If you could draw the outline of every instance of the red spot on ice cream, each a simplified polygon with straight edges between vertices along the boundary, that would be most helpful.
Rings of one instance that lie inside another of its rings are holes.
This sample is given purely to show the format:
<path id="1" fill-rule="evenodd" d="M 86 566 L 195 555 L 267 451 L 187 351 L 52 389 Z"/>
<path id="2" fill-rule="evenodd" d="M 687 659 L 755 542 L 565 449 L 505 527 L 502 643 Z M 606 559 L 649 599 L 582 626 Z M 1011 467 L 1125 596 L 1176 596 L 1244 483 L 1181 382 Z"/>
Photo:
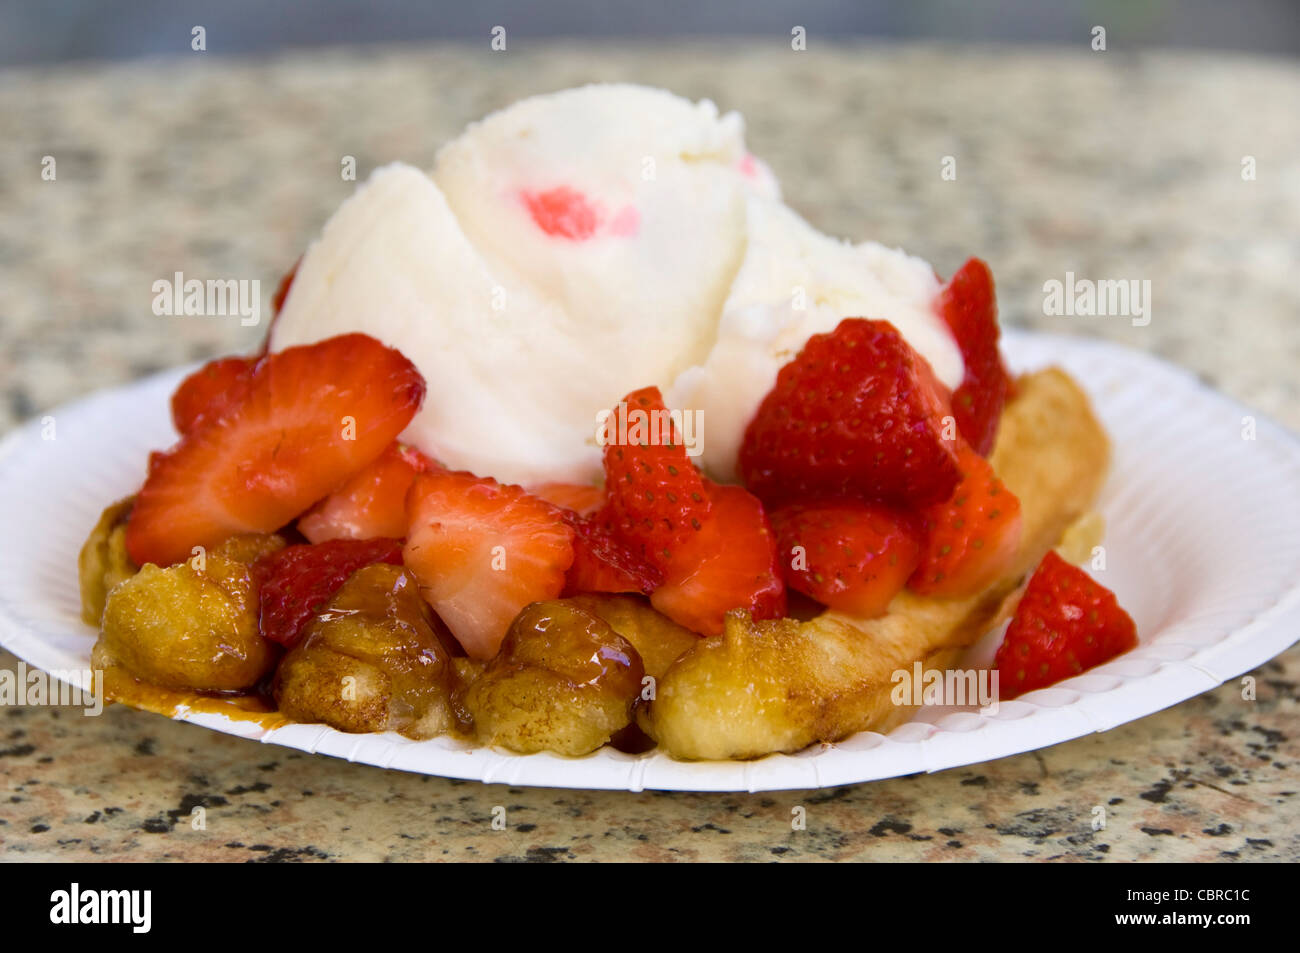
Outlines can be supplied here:
<path id="1" fill-rule="evenodd" d="M 600 205 L 590 201 L 581 193 L 566 186 L 561 186 L 541 192 L 522 192 L 521 197 L 538 227 L 548 235 L 579 241 L 591 238 L 595 233 L 602 217 Z"/>
<path id="2" fill-rule="evenodd" d="M 742 175 L 752 178 L 758 176 L 758 169 L 755 157 L 752 153 L 747 153 L 738 161 L 737 166 Z"/>

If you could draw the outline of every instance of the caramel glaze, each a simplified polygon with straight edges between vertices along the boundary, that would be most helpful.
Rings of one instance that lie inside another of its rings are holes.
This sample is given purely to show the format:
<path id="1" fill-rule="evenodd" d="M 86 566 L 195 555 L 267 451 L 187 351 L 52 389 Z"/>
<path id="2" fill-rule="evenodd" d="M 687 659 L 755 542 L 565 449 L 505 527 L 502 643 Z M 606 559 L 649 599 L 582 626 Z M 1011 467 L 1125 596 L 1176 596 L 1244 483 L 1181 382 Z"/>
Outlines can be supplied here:
<path id="1" fill-rule="evenodd" d="M 268 731 L 296 723 L 276 710 L 273 699 L 262 692 L 208 694 L 164 688 L 140 681 L 118 666 L 109 666 L 104 671 L 104 687 L 105 701 L 175 719 L 187 711 L 222 715 L 236 722 L 253 723 Z M 633 723 L 610 739 L 610 746 L 625 753 L 637 754 L 652 750 L 656 744 Z M 447 735 L 472 744 L 473 722 L 463 712 L 457 711 L 456 726 Z"/>
<path id="2" fill-rule="evenodd" d="M 127 707 L 175 718 L 188 711 L 223 715 L 233 721 L 256 724 L 268 731 L 297 723 L 277 710 L 273 700 L 260 688 L 255 692 L 204 693 L 164 688 L 138 680 L 118 665 L 104 668 L 104 692 L 106 704 L 121 704 Z M 455 728 L 445 733 L 449 737 L 472 743 L 472 721 L 458 719 Z"/>
<path id="3" fill-rule="evenodd" d="M 104 692 L 106 701 L 174 718 L 186 711 L 221 714 L 235 721 L 253 722 L 269 731 L 290 723 L 261 693 L 230 693 L 210 694 L 169 689 L 140 681 L 118 666 L 109 666 L 104 671 Z"/>
<path id="4" fill-rule="evenodd" d="M 188 711 L 223 715 L 233 721 L 256 724 L 268 731 L 296 723 L 276 710 L 274 702 L 261 692 L 212 694 L 182 691 L 164 688 L 140 681 L 118 666 L 112 666 L 104 670 L 104 701 L 175 718 Z M 470 725 L 458 724 L 446 735 L 471 743 Z"/>

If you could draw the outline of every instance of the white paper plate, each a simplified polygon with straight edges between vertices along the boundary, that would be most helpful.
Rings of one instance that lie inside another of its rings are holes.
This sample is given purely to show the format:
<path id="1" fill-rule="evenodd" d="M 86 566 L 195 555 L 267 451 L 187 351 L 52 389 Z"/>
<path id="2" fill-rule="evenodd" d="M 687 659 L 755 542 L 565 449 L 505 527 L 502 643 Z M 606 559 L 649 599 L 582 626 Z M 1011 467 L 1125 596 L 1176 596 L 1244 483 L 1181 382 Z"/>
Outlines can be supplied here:
<path id="1" fill-rule="evenodd" d="M 496 783 L 577 788 L 755 791 L 839 785 L 970 764 L 1044 747 L 1154 713 L 1253 669 L 1292 644 L 1300 634 L 1300 443 L 1291 433 L 1204 387 L 1190 375 L 1145 355 L 1099 341 L 1007 333 L 1006 354 L 1016 371 L 1060 363 L 1085 384 L 1115 444 L 1114 468 L 1100 504 L 1107 521 L 1105 582 L 1137 621 L 1141 645 L 1131 653 L 1081 676 L 1004 703 L 993 717 L 968 709 L 928 709 L 887 736 L 866 732 L 836 744 L 750 762 L 684 763 L 655 753 L 633 756 L 606 749 L 579 759 L 547 755 L 520 756 L 443 739 L 417 743 L 393 734 L 351 735 L 318 725 L 292 725 L 272 730 L 215 714 L 186 712 L 179 718 L 226 733 L 389 768 Z M 105 505 L 135 490 L 143 479 L 147 452 L 173 442 L 167 403 L 184 368 L 98 395 L 52 412 L 55 440 L 43 439 L 41 419 L 31 422 L 0 443 L 0 525 L 6 529 L 0 559 L 0 642 L 17 656 L 48 671 L 87 668 L 95 633 L 80 621 L 75 563 L 80 544 Z M 971 649 L 971 662 L 986 662 L 997 639 L 995 633 Z M 1255 418 L 1255 440 L 1243 439 L 1246 418 Z"/>

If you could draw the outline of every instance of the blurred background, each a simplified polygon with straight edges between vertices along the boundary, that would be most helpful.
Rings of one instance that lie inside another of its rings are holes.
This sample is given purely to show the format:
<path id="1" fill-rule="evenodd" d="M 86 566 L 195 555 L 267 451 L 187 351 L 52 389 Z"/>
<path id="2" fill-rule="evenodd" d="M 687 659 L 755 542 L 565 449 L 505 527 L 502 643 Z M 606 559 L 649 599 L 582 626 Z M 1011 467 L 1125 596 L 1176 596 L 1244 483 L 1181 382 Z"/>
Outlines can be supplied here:
<path id="1" fill-rule="evenodd" d="M 589 0 L 304 0 L 285 2 L 246 0 L 201 3 L 190 0 L 135 0 L 115 3 L 96 0 L 4 0 L 0 5 L 0 65 L 85 59 L 120 59 L 185 51 L 191 27 L 200 21 L 209 31 L 212 52 L 241 54 L 333 44 L 482 38 L 495 24 L 507 24 L 513 38 L 591 37 L 654 38 L 718 35 L 743 36 L 787 34 L 794 22 L 816 35 L 844 40 L 863 37 L 931 39 L 1005 43 L 1069 43 L 1094 24 L 1103 22 L 1122 33 L 1125 45 L 1243 50 L 1294 55 L 1300 52 L 1300 4 L 1293 0 L 1000 0 L 980 3 L 963 0 L 805 0 L 797 4 L 772 0 L 665 0 L 620 4 Z"/>
<path id="2" fill-rule="evenodd" d="M 79 395 L 178 364 L 256 347 L 266 330 L 232 321 L 162 321 L 151 311 L 153 281 L 175 273 L 260 279 L 264 299 L 343 200 L 378 166 L 398 159 L 428 169 L 439 147 L 475 119 L 527 96 L 596 81 L 642 82 L 744 114 L 749 148 L 771 164 L 792 207 L 826 233 L 905 248 L 948 276 L 971 254 L 986 259 L 997 277 L 1004 325 L 1110 338 L 1179 363 L 1211 384 L 1300 428 L 1300 289 L 1293 277 L 1300 250 L 1300 0 L 709 0 L 474 0 L 209 0 L 0 0 L 0 431 Z M 1044 283 L 1066 275 L 1152 281 L 1151 324 L 1044 314 Z M 355 159 L 356 180 L 339 175 L 342 157 Z M 490 45 L 497 25 L 507 30 L 504 52 Z M 806 49 L 791 48 L 795 25 L 806 33 Z M 191 31 L 202 26 L 205 48 L 194 50 Z M 1105 28 L 1105 51 L 1093 44 L 1097 26 Z M 46 178 L 46 158 L 57 161 L 57 179 Z M 951 156 L 956 178 L 941 174 Z"/>

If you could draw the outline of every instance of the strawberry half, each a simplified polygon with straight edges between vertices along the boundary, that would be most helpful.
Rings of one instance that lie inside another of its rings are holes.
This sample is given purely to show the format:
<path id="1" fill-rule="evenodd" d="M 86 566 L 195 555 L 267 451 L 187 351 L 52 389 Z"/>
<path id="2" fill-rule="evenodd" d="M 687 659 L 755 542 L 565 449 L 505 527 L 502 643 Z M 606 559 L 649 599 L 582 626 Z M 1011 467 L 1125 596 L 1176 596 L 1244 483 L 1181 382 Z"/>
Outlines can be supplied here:
<path id="1" fill-rule="evenodd" d="M 987 461 L 963 442 L 960 447 L 960 461 L 965 475 L 949 500 L 923 508 L 924 535 L 919 565 L 909 582 L 909 587 L 919 593 L 943 597 L 961 597 L 975 594 L 1001 577 L 1015 558 L 1021 535 L 1021 509 L 1019 499 L 1002 484 Z"/>
<path id="2" fill-rule="evenodd" d="M 467 473 L 437 470 L 417 476 L 407 496 L 408 529 L 403 561 L 419 579 L 421 593 L 473 659 L 492 659 L 516 614 L 529 603 L 558 597 L 564 589 L 566 573 L 574 559 L 574 530 L 566 523 L 560 510 L 517 487 Z"/>
<path id="3" fill-rule="evenodd" d="M 150 472 L 136 499 L 126 531 L 127 550 L 136 563 L 172 564 L 188 557 L 194 545 L 212 546 L 239 532 L 274 532 L 336 489 L 378 457 L 414 417 L 426 388 L 417 368 L 401 354 L 366 335 L 350 334 L 272 354 L 256 363 L 244 398 L 219 417 L 208 419 L 168 451 L 151 457 Z"/>
<path id="4" fill-rule="evenodd" d="M 936 298 L 935 309 L 948 325 L 963 356 L 965 367 L 964 381 L 953 394 L 952 409 L 960 434 L 984 457 L 992 450 L 1003 407 L 1009 396 L 1011 382 L 1000 352 L 996 297 L 991 271 L 982 260 L 971 258 L 955 273 Z"/>
<path id="5" fill-rule="evenodd" d="M 995 657 L 994 666 L 999 674 L 999 691 L 1006 699 L 1056 683 L 1107 661 L 1137 646 L 1136 627 L 1131 617 L 1118 605 L 1115 595 L 1085 573 L 1050 550 L 1031 578 Z"/>
<path id="6" fill-rule="evenodd" d="M 317 545 L 293 545 L 264 556 L 253 565 L 253 573 L 259 584 L 259 630 L 264 637 L 289 648 L 297 644 L 306 625 L 353 573 L 366 566 L 380 562 L 401 566 L 401 542 L 395 539 L 369 539 L 365 540 L 333 540 Z"/>
<path id="7" fill-rule="evenodd" d="M 612 533 L 598 520 L 584 517 L 571 511 L 566 511 L 563 518 L 574 531 L 574 560 L 567 573 L 564 596 L 590 592 L 637 592 L 649 594 L 662 582 L 662 572 L 639 556 L 637 552 Z"/>
<path id="8" fill-rule="evenodd" d="M 647 562 L 667 573 L 679 550 L 690 544 L 708 518 L 712 506 L 701 475 L 688 456 L 679 431 L 673 424 L 658 387 L 649 387 L 628 394 L 608 419 L 609 434 L 604 450 L 607 502 L 600 518 Z"/>
<path id="9" fill-rule="evenodd" d="M 650 594 L 653 607 L 676 622 L 708 637 L 722 632 L 726 612 L 735 609 L 748 610 L 755 620 L 784 617 L 786 598 L 775 538 L 760 500 L 739 486 L 709 484 L 707 489 L 712 503 L 712 512 L 702 529 L 681 548 L 662 584 Z"/>
<path id="10" fill-rule="evenodd" d="M 395 441 L 389 445 L 379 457 L 349 480 L 338 490 L 317 504 L 297 521 L 298 530 L 313 544 L 332 539 L 365 539 L 379 537 L 401 538 L 405 535 L 407 524 L 405 504 L 406 494 L 417 475 L 436 466 L 434 462 L 414 448 Z"/>
<path id="11" fill-rule="evenodd" d="M 176 430 L 183 435 L 195 430 L 208 420 L 219 418 L 241 403 L 248 391 L 257 358 L 230 357 L 209 362 L 182 381 L 171 400 L 172 419 Z"/>
<path id="12" fill-rule="evenodd" d="M 881 505 L 846 500 L 819 504 L 796 504 L 774 510 L 770 517 L 777 539 L 784 576 L 789 586 L 831 608 L 862 617 L 871 617 L 883 614 L 896 594 L 903 589 L 920 560 L 920 531 L 915 516 Z"/>
<path id="13" fill-rule="evenodd" d="M 770 505 L 813 498 L 850 498 L 915 507 L 947 499 L 961 478 L 954 443 L 943 435 L 946 407 L 930 367 L 888 322 L 848 317 L 831 333 L 812 336 L 798 356 L 780 370 L 775 388 L 767 394 L 746 431 L 739 456 L 740 471 L 749 489 Z"/>

